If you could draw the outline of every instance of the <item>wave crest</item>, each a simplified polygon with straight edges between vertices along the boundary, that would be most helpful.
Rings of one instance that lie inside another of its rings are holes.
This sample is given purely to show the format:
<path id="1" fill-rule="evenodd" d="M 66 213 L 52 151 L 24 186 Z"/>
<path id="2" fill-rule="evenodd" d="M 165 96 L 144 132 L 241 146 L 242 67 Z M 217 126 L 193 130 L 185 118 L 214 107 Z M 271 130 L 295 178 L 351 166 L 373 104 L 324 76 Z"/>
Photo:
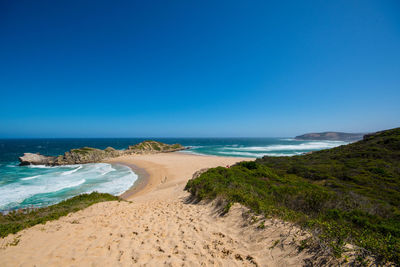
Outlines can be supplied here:
<path id="1" fill-rule="evenodd" d="M 73 173 L 77 171 L 83 167 L 82 165 L 79 165 L 77 168 L 70 171 L 66 171 L 60 174 L 63 175 L 68 175 Z"/>
<path id="2" fill-rule="evenodd" d="M 23 180 L 31 180 L 39 177 L 42 175 L 36 175 L 34 176 L 27 177 L 20 179 Z"/>
<path id="3" fill-rule="evenodd" d="M 286 145 L 286 144 L 279 145 L 259 146 L 239 147 L 233 148 L 229 147 L 225 147 L 224 150 L 228 150 L 249 151 L 269 151 L 267 152 L 274 151 L 305 151 L 325 149 L 347 144 L 346 142 L 336 141 L 330 141 L 328 142 L 313 142 L 297 144 L 290 144 Z"/>

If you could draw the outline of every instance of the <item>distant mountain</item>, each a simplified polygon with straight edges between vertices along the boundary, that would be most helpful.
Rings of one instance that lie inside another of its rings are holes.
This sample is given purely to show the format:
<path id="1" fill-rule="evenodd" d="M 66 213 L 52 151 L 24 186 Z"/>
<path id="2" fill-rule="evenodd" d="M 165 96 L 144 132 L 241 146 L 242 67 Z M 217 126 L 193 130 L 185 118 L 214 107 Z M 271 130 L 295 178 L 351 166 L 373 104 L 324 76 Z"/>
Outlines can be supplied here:
<path id="1" fill-rule="evenodd" d="M 301 140 L 323 140 L 342 141 L 350 141 L 348 142 L 357 141 L 363 139 L 364 134 L 360 133 L 353 133 L 333 132 L 324 132 L 320 133 L 309 133 L 294 137 L 296 138 L 294 139 Z"/>

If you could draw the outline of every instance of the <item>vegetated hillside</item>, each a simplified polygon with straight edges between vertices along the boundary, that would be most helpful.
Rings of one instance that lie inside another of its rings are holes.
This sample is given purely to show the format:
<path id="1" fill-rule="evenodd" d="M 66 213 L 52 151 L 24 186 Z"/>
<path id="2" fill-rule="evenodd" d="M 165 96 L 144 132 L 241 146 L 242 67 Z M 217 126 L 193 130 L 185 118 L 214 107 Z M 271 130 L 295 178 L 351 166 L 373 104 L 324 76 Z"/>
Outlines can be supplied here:
<path id="1" fill-rule="evenodd" d="M 286 157 L 265 157 L 256 161 L 274 169 L 281 174 L 293 174 L 307 179 L 315 183 L 341 191 L 352 191 L 367 197 L 385 201 L 400 208 L 400 128 L 390 130 L 384 131 L 373 134 L 367 135 L 361 141 L 351 144 L 330 149 L 318 151 L 304 156 Z"/>
<path id="2" fill-rule="evenodd" d="M 347 142 L 357 141 L 363 139 L 364 134 L 358 133 L 353 133 L 333 132 L 323 132 L 319 133 L 309 133 L 294 137 L 296 138 L 294 139 L 301 140 L 324 140 L 343 141 L 349 141 Z"/>
<path id="3" fill-rule="evenodd" d="M 170 152 L 177 151 L 185 149 L 185 147 L 179 144 L 172 144 L 174 145 L 167 144 L 160 142 L 151 140 L 147 140 L 132 146 L 127 147 L 129 149 L 125 151 L 128 153 L 130 152 L 135 153 L 153 153 L 166 152 Z"/>
<path id="4" fill-rule="evenodd" d="M 352 243 L 359 247 L 361 255 L 374 254 L 379 260 L 400 263 L 400 127 L 365 136 L 363 140 L 355 143 L 306 155 L 290 157 L 265 157 L 254 162 L 242 162 L 230 168 L 214 168 L 189 181 L 186 187 L 193 195 L 200 199 L 212 199 L 218 196 L 225 198 L 229 203 L 238 202 L 250 207 L 254 212 L 277 216 L 286 220 L 294 221 L 312 230 L 318 238 L 330 247 L 333 254 L 340 255 L 346 243 Z"/>

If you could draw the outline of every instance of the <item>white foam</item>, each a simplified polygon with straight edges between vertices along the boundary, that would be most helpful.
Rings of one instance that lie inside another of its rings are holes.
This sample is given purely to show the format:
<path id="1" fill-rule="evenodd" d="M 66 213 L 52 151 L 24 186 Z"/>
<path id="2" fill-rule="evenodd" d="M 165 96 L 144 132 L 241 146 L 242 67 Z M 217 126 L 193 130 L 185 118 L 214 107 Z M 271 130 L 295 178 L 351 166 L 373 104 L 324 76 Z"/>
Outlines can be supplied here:
<path id="1" fill-rule="evenodd" d="M 31 180 L 39 177 L 42 175 L 37 175 L 35 176 L 27 177 L 20 179 L 23 180 Z"/>
<path id="2" fill-rule="evenodd" d="M 55 168 L 57 167 L 42 165 L 28 165 L 25 167 L 32 168 L 47 168 L 45 169 L 50 168 Z"/>
<path id="3" fill-rule="evenodd" d="M 119 195 L 126 191 L 128 189 L 133 185 L 137 178 L 137 175 L 128 174 L 123 176 L 116 180 L 112 180 L 106 183 L 102 183 L 101 185 L 96 188 L 96 191 L 104 193 L 109 193 L 115 195 Z"/>
<path id="4" fill-rule="evenodd" d="M 138 178 L 138 175 L 133 172 L 129 167 L 125 166 L 118 166 L 119 169 L 118 176 L 112 175 L 107 182 L 104 182 L 98 185 L 90 191 L 88 192 L 98 191 L 96 192 L 109 193 L 115 195 L 119 195 L 121 194 L 130 188 Z"/>
<path id="5" fill-rule="evenodd" d="M 97 191 L 117 195 L 121 194 L 130 188 L 139 177 L 128 167 L 119 165 L 113 165 L 105 163 L 95 163 L 93 164 L 59 166 L 53 167 L 41 165 L 31 166 L 31 168 L 38 168 L 38 175 L 20 178 L 11 183 L 0 186 L 0 210 L 14 208 L 20 206 L 23 201 L 40 194 L 51 194 L 43 196 L 48 199 L 45 201 L 60 202 L 64 197 L 69 197 L 86 192 L 92 192 Z M 44 173 L 39 171 L 41 168 L 49 170 Z M 57 192 L 65 189 L 66 191 L 59 195 Z M 66 171 L 65 168 L 74 168 Z M 40 195 L 37 199 L 42 198 Z"/>
<path id="6" fill-rule="evenodd" d="M 40 165 L 26 165 L 23 167 L 34 168 L 41 168 L 46 169 L 63 168 L 75 168 L 81 165 L 76 165 L 76 164 L 74 165 L 68 165 L 56 166 Z"/>
<path id="7" fill-rule="evenodd" d="M 183 153 L 197 155 L 206 155 L 208 154 L 203 154 L 201 153 L 188 150 L 183 150 L 178 152 Z"/>
<path id="8" fill-rule="evenodd" d="M 82 168 L 82 165 L 80 165 L 75 169 L 70 171 L 66 171 L 60 174 L 63 175 L 69 175 L 77 171 Z"/>
<path id="9" fill-rule="evenodd" d="M 113 171 L 117 171 L 115 169 L 110 166 L 110 168 L 106 170 L 105 170 L 99 175 L 103 176 Z"/>
<path id="10" fill-rule="evenodd" d="M 225 147 L 222 149 L 227 150 L 252 151 L 304 151 L 317 150 L 331 148 L 342 145 L 346 144 L 345 142 L 337 141 L 331 141 L 327 142 L 311 142 L 298 144 L 284 145 L 276 145 L 264 146 L 242 147 L 233 148 L 229 147 Z"/>
<path id="11" fill-rule="evenodd" d="M 66 165 L 54 166 L 54 168 L 76 168 L 83 165 L 78 164 L 73 164 L 71 165 Z M 88 163 L 87 165 L 89 165 Z"/>
<path id="12" fill-rule="evenodd" d="M 58 192 L 59 190 L 68 188 L 76 187 L 86 182 L 86 180 L 84 179 L 82 179 L 78 181 L 69 185 L 65 186 L 62 188 L 61 187 L 58 191 L 57 189 Z"/>
<path id="13" fill-rule="evenodd" d="M 14 203 L 20 203 L 24 201 L 24 200 L 37 194 L 56 192 L 68 188 L 76 187 L 86 182 L 85 178 L 80 180 L 71 182 L 63 181 L 53 181 L 55 182 L 44 181 L 39 184 L 26 185 L 16 184 L 9 184 L 0 188 L 0 208 L 8 205 Z"/>
<path id="14" fill-rule="evenodd" d="M 276 156 L 274 157 L 283 156 L 289 156 L 298 155 L 298 153 L 266 153 L 248 152 L 234 152 L 236 151 L 229 152 L 225 152 L 221 151 L 223 152 L 218 152 L 219 154 L 230 155 L 246 157 L 250 157 L 257 158 L 265 156 Z"/>
<path id="15" fill-rule="evenodd" d="M 0 210 L 12 208 L 19 206 L 24 200 L 40 194 L 52 194 L 48 196 L 51 201 L 56 202 L 63 200 L 59 197 L 57 192 L 63 190 L 68 190 L 62 194 L 64 198 L 69 197 L 86 192 L 92 192 L 96 191 L 118 195 L 129 189 L 139 177 L 128 167 L 118 165 L 114 166 L 104 163 L 95 163 L 97 164 L 74 165 L 53 167 L 44 174 L 16 179 L 15 182 L 0 186 Z M 66 167 L 75 169 L 64 171 Z M 74 188 L 70 192 L 68 188 Z"/>

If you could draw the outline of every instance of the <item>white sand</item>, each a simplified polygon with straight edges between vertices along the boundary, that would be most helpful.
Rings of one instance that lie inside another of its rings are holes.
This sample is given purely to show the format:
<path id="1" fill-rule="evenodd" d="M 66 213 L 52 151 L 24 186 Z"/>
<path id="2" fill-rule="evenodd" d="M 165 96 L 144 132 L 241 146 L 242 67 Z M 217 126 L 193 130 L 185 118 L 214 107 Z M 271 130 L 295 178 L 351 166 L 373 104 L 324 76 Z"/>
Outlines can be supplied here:
<path id="1" fill-rule="evenodd" d="M 183 188 L 194 172 L 203 168 L 230 165 L 245 159 L 228 157 L 200 156 L 181 153 L 169 153 L 152 155 L 124 156 L 112 161 L 121 163 L 132 164 L 144 169 L 149 174 L 146 181 L 142 180 L 141 190 L 127 195 L 132 202 L 104 202 L 43 225 L 38 225 L 0 240 L 0 266 L 164 266 L 298 266 L 304 264 L 304 260 L 312 256 L 297 251 L 296 243 L 305 238 L 306 234 L 293 225 L 277 220 L 266 220 L 264 230 L 256 229 L 260 222 L 252 223 L 254 218 L 245 208 L 235 204 L 227 215 L 220 217 L 219 208 L 214 204 L 193 204 L 187 203 L 189 195 Z"/>

